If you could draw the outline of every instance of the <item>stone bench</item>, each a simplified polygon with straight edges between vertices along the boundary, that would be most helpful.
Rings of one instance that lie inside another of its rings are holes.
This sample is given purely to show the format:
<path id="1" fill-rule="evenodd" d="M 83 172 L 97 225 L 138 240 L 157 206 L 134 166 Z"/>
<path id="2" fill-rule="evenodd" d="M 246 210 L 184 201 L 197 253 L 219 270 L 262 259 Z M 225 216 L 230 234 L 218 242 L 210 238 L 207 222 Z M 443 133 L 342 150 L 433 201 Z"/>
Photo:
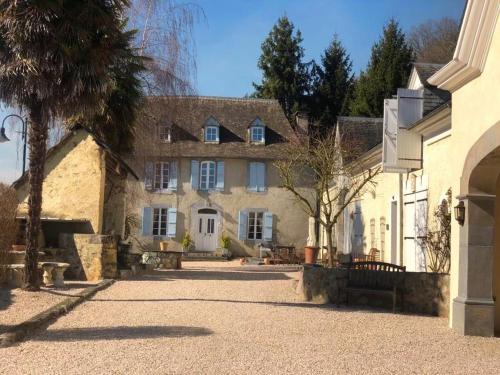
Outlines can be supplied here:
<path id="1" fill-rule="evenodd" d="M 43 271 L 43 282 L 45 286 L 53 286 L 57 288 L 61 288 L 65 287 L 64 278 L 64 273 L 70 265 L 68 263 L 54 262 L 39 262 L 37 267 Z M 24 280 L 24 264 L 9 264 L 4 267 L 8 270 L 12 271 L 10 279 L 11 283 L 16 287 L 22 287 Z"/>

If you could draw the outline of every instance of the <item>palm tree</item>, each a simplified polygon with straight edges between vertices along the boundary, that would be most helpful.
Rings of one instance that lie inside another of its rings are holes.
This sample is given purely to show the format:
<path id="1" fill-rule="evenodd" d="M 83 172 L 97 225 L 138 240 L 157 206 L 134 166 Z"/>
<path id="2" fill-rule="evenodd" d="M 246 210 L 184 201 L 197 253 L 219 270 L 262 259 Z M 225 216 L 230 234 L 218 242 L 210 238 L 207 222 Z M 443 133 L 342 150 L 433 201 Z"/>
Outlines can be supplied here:
<path id="1" fill-rule="evenodd" d="M 109 69 L 116 65 L 124 55 L 128 41 L 122 29 L 124 11 L 129 4 L 129 0 L 46 0 L 42 1 L 22 0 L 11 1 L 0 0 L 0 99 L 11 105 L 18 105 L 29 113 L 29 182 L 27 244 L 25 266 L 25 289 L 30 290 L 39 290 L 39 281 L 37 272 L 38 236 L 41 221 L 42 191 L 49 120 L 57 117 L 66 118 L 76 114 L 92 114 L 99 104 L 108 97 L 115 83 Z"/>

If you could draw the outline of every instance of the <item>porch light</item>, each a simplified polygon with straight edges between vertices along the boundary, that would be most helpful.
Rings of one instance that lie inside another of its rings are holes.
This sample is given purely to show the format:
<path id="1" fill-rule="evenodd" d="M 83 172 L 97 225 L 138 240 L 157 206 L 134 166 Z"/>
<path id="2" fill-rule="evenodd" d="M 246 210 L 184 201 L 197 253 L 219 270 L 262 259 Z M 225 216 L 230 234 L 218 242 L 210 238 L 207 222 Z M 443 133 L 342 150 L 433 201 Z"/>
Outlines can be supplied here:
<path id="1" fill-rule="evenodd" d="M 465 206 L 463 201 L 460 201 L 457 206 L 454 207 L 455 218 L 457 222 L 461 225 L 463 225 L 465 221 Z"/>

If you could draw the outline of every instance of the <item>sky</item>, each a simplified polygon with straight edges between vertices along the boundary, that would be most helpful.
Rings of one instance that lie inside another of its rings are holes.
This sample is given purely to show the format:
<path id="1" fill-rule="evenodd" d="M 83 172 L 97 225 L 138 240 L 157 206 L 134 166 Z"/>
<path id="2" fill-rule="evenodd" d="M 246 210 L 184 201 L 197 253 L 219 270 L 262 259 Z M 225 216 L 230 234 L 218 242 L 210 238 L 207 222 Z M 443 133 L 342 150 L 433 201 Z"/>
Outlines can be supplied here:
<path id="1" fill-rule="evenodd" d="M 240 97 L 253 91 L 252 82 L 260 82 L 261 76 L 257 66 L 261 44 L 279 17 L 286 15 L 302 33 L 305 61 L 318 60 L 336 33 L 349 53 L 353 62 L 355 74 L 365 68 L 370 56 L 372 44 L 379 39 L 384 25 L 392 18 L 398 21 L 403 31 L 408 32 L 412 27 L 430 19 L 449 17 L 460 20 L 464 5 L 464 0 L 421 0 L 415 1 L 397 0 L 190 0 L 200 6 L 204 15 L 195 26 L 193 35 L 196 49 L 197 80 L 195 87 L 199 95 Z M 22 164 L 19 141 L 13 131 L 20 130 L 21 124 L 17 122 L 6 131 L 13 141 L 0 144 L 0 181 L 10 183 L 20 176 Z M 8 113 L 3 107 L 0 111 L 1 120 Z"/>

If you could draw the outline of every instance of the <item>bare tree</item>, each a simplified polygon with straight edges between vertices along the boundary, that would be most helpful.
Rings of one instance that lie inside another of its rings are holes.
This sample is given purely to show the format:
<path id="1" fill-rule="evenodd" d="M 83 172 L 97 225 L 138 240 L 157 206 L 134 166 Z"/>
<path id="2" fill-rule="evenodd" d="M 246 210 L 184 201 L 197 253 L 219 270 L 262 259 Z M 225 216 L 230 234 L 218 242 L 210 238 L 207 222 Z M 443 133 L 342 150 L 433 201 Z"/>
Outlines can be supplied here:
<path id="1" fill-rule="evenodd" d="M 282 181 L 282 187 L 291 192 L 302 209 L 310 216 L 316 218 L 324 229 L 327 236 L 328 262 L 329 266 L 333 267 L 333 233 L 334 227 L 345 208 L 355 199 L 363 194 L 369 187 L 374 185 L 373 179 L 381 170 L 380 165 L 369 169 L 365 166 L 359 157 L 363 149 L 359 143 L 352 139 L 337 139 L 333 131 L 322 137 L 315 137 L 309 141 L 305 140 L 298 141 L 290 144 L 287 154 L 289 158 L 275 163 Z"/>
<path id="2" fill-rule="evenodd" d="M 443 64 L 447 63 L 452 59 L 454 52 L 460 29 L 460 25 L 456 20 L 449 18 L 444 18 L 437 20 L 429 20 L 417 26 L 413 27 L 409 35 L 409 42 L 416 54 L 417 62 L 435 63 L 439 63 Z"/>
<path id="3" fill-rule="evenodd" d="M 193 83 L 196 78 L 195 45 L 192 35 L 195 22 L 204 15 L 200 6 L 190 3 L 184 3 L 173 0 L 133 0 L 128 14 L 130 27 L 138 30 L 136 41 L 136 46 L 143 56 L 147 56 L 151 59 L 147 64 L 148 69 L 144 77 L 147 92 L 151 95 L 167 95 L 190 94 L 194 93 Z"/>

